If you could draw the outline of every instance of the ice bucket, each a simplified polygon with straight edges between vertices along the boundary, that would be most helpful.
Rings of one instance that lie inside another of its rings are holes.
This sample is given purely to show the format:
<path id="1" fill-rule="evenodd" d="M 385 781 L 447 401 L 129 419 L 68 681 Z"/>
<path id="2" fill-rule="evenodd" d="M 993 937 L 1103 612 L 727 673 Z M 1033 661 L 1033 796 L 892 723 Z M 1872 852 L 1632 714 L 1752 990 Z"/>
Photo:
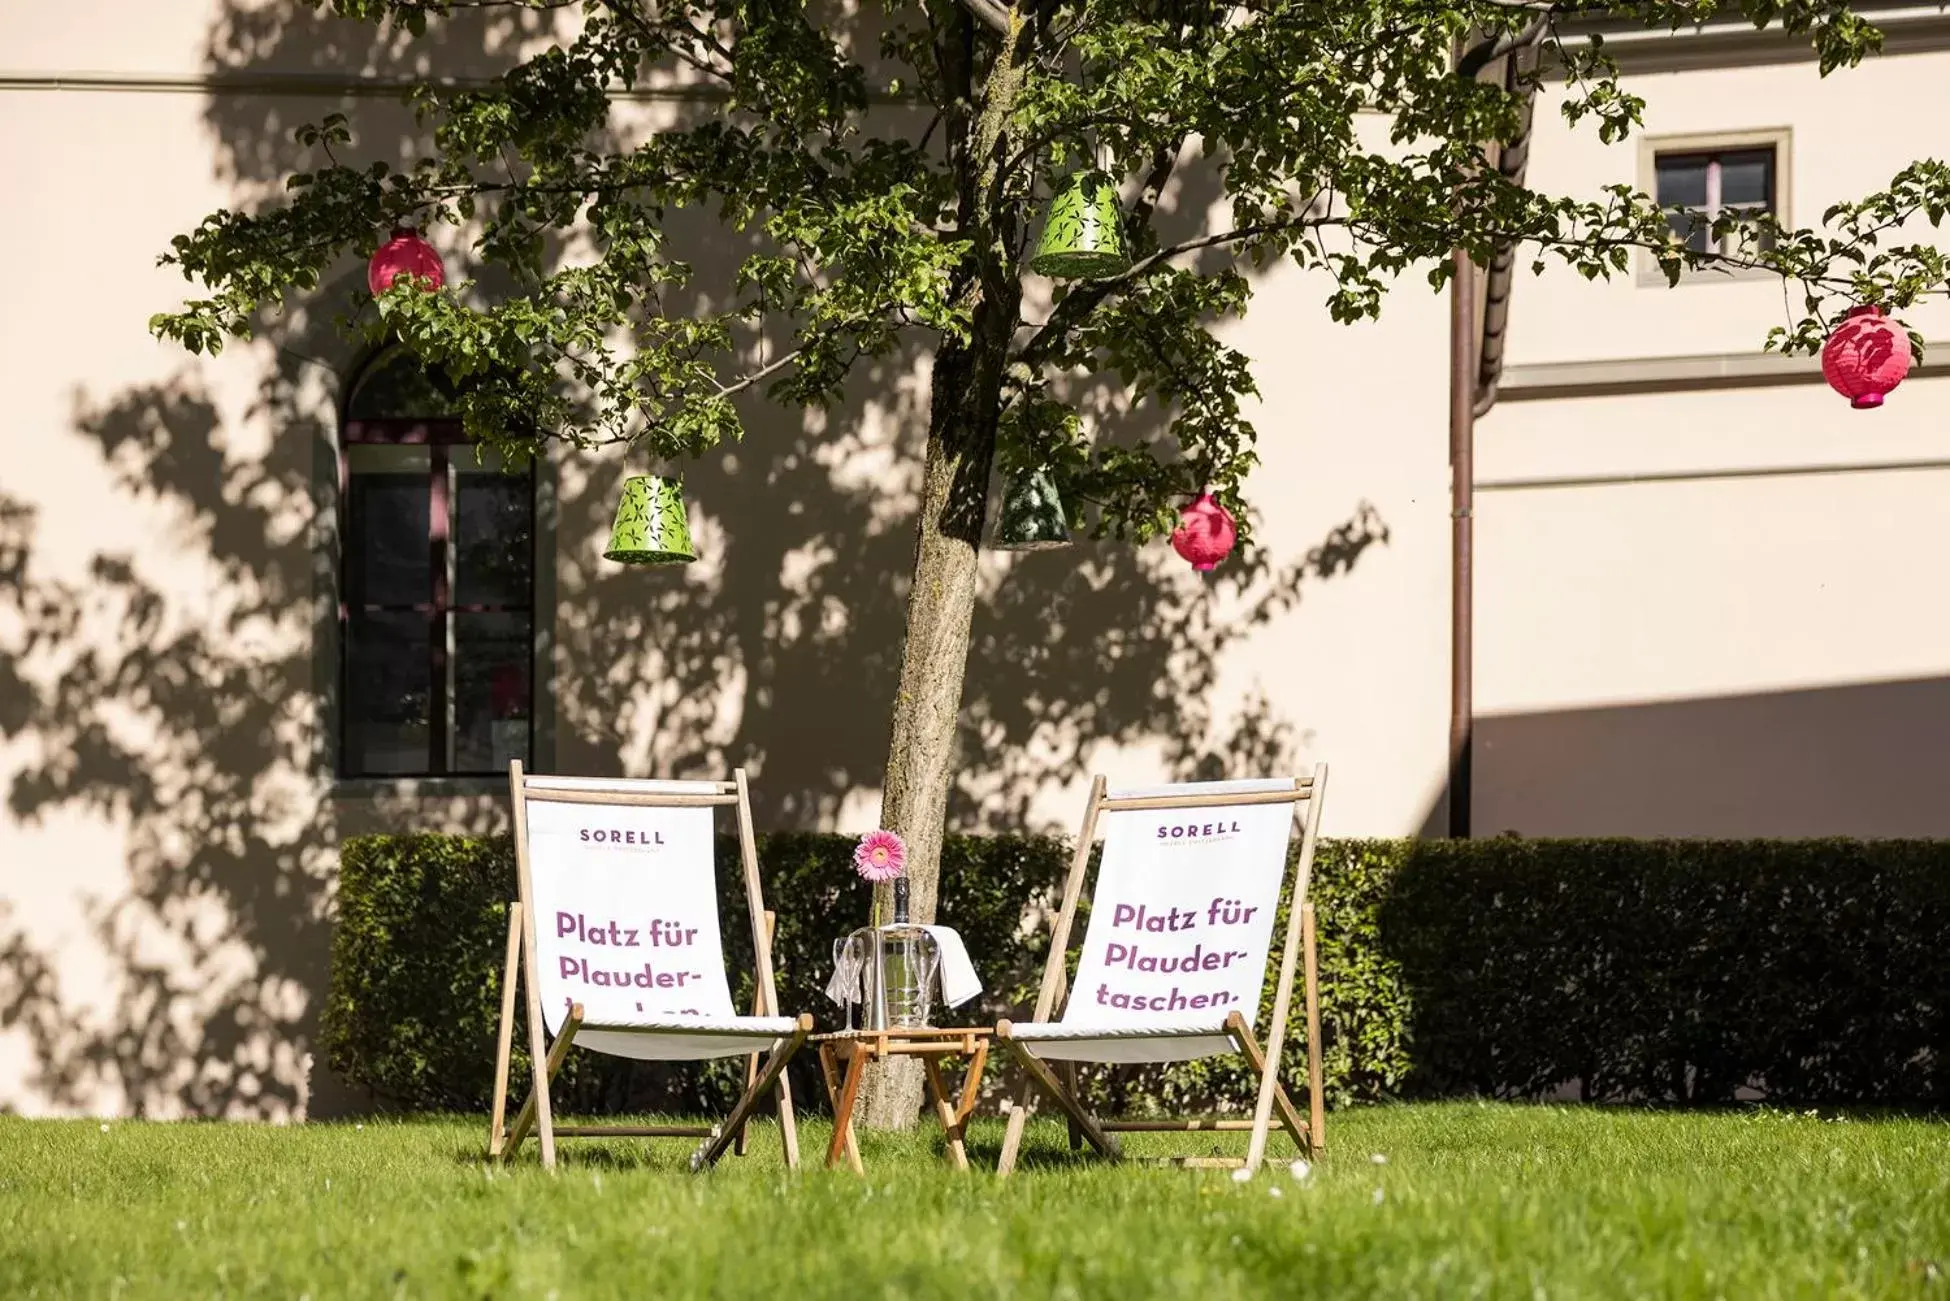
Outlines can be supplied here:
<path id="1" fill-rule="evenodd" d="M 891 925 L 858 929 L 834 945 L 834 962 L 843 974 L 851 974 L 844 987 L 859 994 L 859 1021 L 855 1022 L 855 1002 L 847 1001 L 848 1028 L 877 1030 L 927 1027 L 933 996 L 940 970 L 939 943 L 921 926 L 897 922 Z"/>

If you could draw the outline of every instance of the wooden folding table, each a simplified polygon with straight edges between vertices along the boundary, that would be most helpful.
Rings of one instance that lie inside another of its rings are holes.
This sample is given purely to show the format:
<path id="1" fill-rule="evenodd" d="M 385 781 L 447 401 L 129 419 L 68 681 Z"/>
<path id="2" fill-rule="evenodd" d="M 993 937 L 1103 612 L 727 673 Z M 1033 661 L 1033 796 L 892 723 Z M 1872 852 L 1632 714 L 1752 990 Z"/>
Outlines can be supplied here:
<path id="1" fill-rule="evenodd" d="M 992 1027 L 944 1028 L 923 1027 L 911 1029 L 851 1030 L 811 1036 L 818 1048 L 823 1075 L 834 1115 L 834 1131 L 827 1157 L 828 1169 L 845 1160 L 856 1173 L 865 1172 L 852 1129 L 853 1115 L 865 1066 L 871 1061 L 908 1056 L 922 1059 L 935 1111 L 945 1133 L 950 1162 L 958 1169 L 968 1169 L 963 1133 L 966 1121 L 976 1103 L 993 1032 Z M 967 1063 L 958 1096 L 951 1098 L 939 1064 L 942 1057 L 960 1057 Z"/>

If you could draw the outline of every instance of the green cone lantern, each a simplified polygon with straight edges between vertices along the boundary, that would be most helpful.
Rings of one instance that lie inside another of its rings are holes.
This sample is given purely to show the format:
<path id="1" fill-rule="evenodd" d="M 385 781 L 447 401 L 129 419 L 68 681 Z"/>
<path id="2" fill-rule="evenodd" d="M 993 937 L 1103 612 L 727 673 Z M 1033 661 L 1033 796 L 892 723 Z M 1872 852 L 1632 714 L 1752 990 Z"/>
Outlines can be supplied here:
<path id="1" fill-rule="evenodd" d="M 626 565 L 666 565 L 691 563 L 695 557 L 679 480 L 658 476 L 632 476 L 625 481 L 609 544 L 604 554 L 606 559 Z"/>
<path id="2" fill-rule="evenodd" d="M 1130 261 L 1124 238 L 1117 189 L 1109 176 L 1097 170 L 1073 175 L 1053 198 L 1037 251 L 1028 266 L 1038 274 L 1061 279 L 1100 279 L 1117 275 L 1129 269 Z"/>
<path id="3" fill-rule="evenodd" d="M 995 550 L 1016 551 L 1045 550 L 1069 545 L 1070 539 L 1065 513 L 1054 483 L 1047 471 L 1039 470 L 1031 474 L 1011 481 L 1006 486 L 1002 510 L 992 545 Z"/>

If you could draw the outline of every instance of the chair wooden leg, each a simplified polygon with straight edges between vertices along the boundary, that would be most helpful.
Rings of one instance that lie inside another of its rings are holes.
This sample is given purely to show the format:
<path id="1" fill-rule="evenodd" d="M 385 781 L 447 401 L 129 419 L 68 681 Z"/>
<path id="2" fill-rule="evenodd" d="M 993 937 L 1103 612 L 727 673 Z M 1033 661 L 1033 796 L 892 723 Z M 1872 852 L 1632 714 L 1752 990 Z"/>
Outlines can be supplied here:
<path id="1" fill-rule="evenodd" d="M 1060 1072 L 1060 1077 L 1071 1096 L 1080 1099 L 1080 1093 L 1078 1081 L 1078 1068 L 1076 1062 L 1063 1062 Z M 1082 1131 L 1074 1119 L 1068 1119 L 1068 1133 L 1069 1145 L 1072 1152 L 1080 1152 L 1084 1141 Z"/>
<path id="2" fill-rule="evenodd" d="M 539 1121 L 544 1142 L 544 1168 L 553 1169 L 553 1130 L 552 1115 L 543 1114 L 541 1100 L 546 1097 L 547 1087 L 559 1073 L 582 1022 L 584 1012 L 581 1004 L 575 1004 L 571 1008 L 560 1032 L 546 1054 L 543 1069 L 537 1073 L 530 1092 L 509 1131 L 504 1154 L 509 1161 L 514 1158 L 530 1127 Z"/>
<path id="3" fill-rule="evenodd" d="M 748 1055 L 746 1065 L 744 1087 L 748 1091 L 756 1084 L 762 1054 L 756 1052 Z M 747 1128 L 741 1125 L 733 1143 L 733 1154 L 741 1157 L 747 1154 L 748 1147 L 748 1135 Z"/>
<path id="4" fill-rule="evenodd" d="M 998 1025 L 998 1035 L 1024 1071 L 1081 1129 L 1086 1138 L 1105 1156 L 1113 1160 L 1121 1158 L 1121 1151 L 1115 1140 L 1102 1130 L 1080 1102 L 1066 1091 L 1049 1066 L 1006 1032 L 1007 1021 Z"/>
<path id="5" fill-rule="evenodd" d="M 1325 1151 L 1324 1130 L 1324 1074 L 1321 1035 L 1317 955 L 1316 915 L 1313 903 L 1307 903 L 1302 912 L 1303 987 L 1307 1040 L 1307 1061 L 1310 1110 L 1308 1130 L 1312 1154 L 1317 1155 Z"/>
<path id="6" fill-rule="evenodd" d="M 490 1159 L 499 1157 L 506 1139 L 504 1127 L 517 994 L 517 983 L 520 966 L 522 905 L 518 901 L 509 903 L 507 941 L 494 1078 L 488 1154 Z"/>
<path id="7" fill-rule="evenodd" d="M 1300 1153 L 1306 1154 L 1313 1150 L 1307 1126 L 1303 1123 L 1284 1088 L 1275 1080 L 1274 1110 Z M 1227 1027 L 1253 1071 L 1256 1078 L 1262 1078 L 1270 1068 L 1242 1015 L 1235 1011 L 1228 1017 Z"/>
<path id="8" fill-rule="evenodd" d="M 777 1079 L 778 1111 L 785 1162 L 789 1170 L 797 1170 L 801 1161 L 789 1073 L 782 1070 Z"/>
<path id="9" fill-rule="evenodd" d="M 812 1028 L 812 1016 L 802 1013 L 791 1036 L 770 1054 L 755 1084 L 745 1092 L 716 1133 L 691 1157 L 691 1168 L 694 1172 L 713 1165 L 735 1140 L 736 1133 L 758 1102 L 774 1085 L 790 1059 L 804 1043 Z"/>
<path id="10" fill-rule="evenodd" d="M 1025 1073 L 1012 1098 L 996 1172 L 999 1177 L 1006 1177 L 1013 1173 L 1025 1131 L 1029 1104 L 1034 1092 L 1034 1085 Z"/>
<path id="11" fill-rule="evenodd" d="M 745 1087 L 748 1091 L 756 1082 L 761 1055 L 755 1052 L 746 1056 Z M 747 1126 L 741 1125 L 735 1139 L 733 1154 L 743 1157 L 749 1148 Z M 768 909 L 764 914 L 765 942 L 769 950 L 772 944 L 776 927 L 776 914 Z M 763 989 L 754 992 L 753 1016 L 768 1016 Z M 788 1167 L 796 1166 L 796 1140 L 791 1145 L 794 1150 L 788 1156 Z M 784 1109 L 789 1110 L 790 1104 L 788 1099 L 783 1101 Z M 785 1114 L 782 1110 L 782 1128 Z"/>

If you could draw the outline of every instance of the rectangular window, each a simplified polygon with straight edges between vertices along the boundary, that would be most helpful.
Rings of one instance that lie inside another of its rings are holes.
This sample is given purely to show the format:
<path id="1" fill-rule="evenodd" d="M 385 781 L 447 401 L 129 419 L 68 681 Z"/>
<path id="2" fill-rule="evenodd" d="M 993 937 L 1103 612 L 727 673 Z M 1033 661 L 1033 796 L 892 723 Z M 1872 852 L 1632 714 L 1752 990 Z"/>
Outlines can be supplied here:
<path id="1" fill-rule="evenodd" d="M 534 481 L 532 469 L 505 474 L 492 454 L 477 455 L 453 421 L 348 421 L 342 463 L 342 728 L 339 768 L 345 777 L 503 774 L 510 759 L 529 760 L 532 737 L 534 633 Z"/>
<path id="2" fill-rule="evenodd" d="M 1668 225 L 1675 239 L 1696 252 L 1728 255 L 1771 246 L 1766 236 L 1752 236 L 1737 228 L 1723 233 L 1716 242 L 1711 232 L 1714 223 L 1726 216 L 1740 218 L 1770 215 L 1785 225 L 1789 136 L 1785 129 L 1721 135 L 1655 138 L 1642 142 L 1640 184 L 1667 213 Z M 1666 283 L 1650 255 L 1642 265 L 1642 279 L 1649 283 Z M 1725 267 L 1718 274 L 1749 275 L 1766 273 Z"/>
<path id="3" fill-rule="evenodd" d="M 1775 153 L 1772 147 L 1693 153 L 1662 153 L 1656 156 L 1657 200 L 1665 210 L 1675 237 L 1697 251 L 1735 252 L 1741 244 L 1737 234 L 1724 235 L 1712 251 L 1711 226 L 1724 215 L 1757 216 L 1775 212 Z"/>

